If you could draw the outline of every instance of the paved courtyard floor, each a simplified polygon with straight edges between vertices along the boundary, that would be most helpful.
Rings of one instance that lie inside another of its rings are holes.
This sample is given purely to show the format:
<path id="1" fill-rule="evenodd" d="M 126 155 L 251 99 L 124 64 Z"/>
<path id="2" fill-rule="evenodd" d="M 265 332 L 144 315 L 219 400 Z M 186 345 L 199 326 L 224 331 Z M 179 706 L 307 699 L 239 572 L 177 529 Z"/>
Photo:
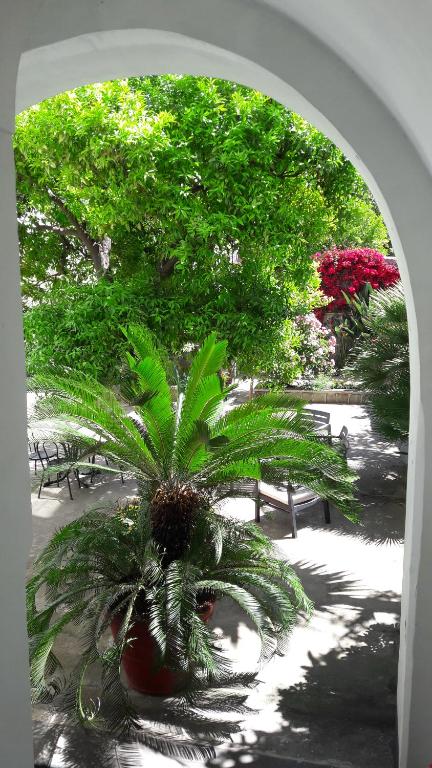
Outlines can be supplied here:
<path id="1" fill-rule="evenodd" d="M 252 711 L 246 718 L 242 732 L 233 736 L 232 742 L 218 748 L 215 759 L 199 765 L 215 768 L 236 768 L 247 764 L 257 768 L 310 768 L 317 766 L 336 768 L 393 768 L 394 760 L 398 625 L 402 570 L 406 466 L 397 449 L 372 432 L 365 406 L 321 405 L 316 408 L 331 412 L 332 433 L 338 433 L 344 423 L 349 429 L 351 445 L 348 460 L 360 475 L 359 489 L 363 512 L 362 527 L 354 526 L 332 510 L 332 525 L 325 525 L 320 504 L 298 516 L 298 539 L 292 540 L 285 514 L 263 508 L 262 527 L 294 566 L 316 608 L 310 622 L 301 621 L 292 634 L 287 654 L 272 660 L 259 674 L 260 682 L 247 700 Z M 55 768 L 117 768 L 122 747 L 62 726 L 42 707 L 35 707 L 35 764 Z M 36 556 L 57 527 L 73 519 L 96 501 L 114 499 L 134 492 L 133 484 L 121 485 L 120 480 L 106 478 L 81 491 L 73 482 L 74 501 L 69 500 L 66 486 L 45 488 L 40 500 L 33 496 L 33 543 L 31 557 Z M 215 612 L 213 626 L 225 635 L 225 644 L 239 669 L 251 669 L 258 655 L 257 637 L 246 619 L 234 608 L 221 600 Z M 233 500 L 226 503 L 226 511 L 243 519 L 253 519 L 253 501 Z M 141 766 L 174 765 L 174 761 L 143 748 Z M 72 660 L 76 652 L 76 639 L 70 634 L 63 643 L 62 654 Z"/>

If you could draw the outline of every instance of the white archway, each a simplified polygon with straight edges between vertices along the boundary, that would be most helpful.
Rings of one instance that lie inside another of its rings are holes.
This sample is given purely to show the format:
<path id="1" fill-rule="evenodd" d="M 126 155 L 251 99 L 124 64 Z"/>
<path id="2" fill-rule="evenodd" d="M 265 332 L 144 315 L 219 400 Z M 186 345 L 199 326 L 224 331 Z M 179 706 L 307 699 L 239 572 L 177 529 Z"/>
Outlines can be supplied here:
<path id="1" fill-rule="evenodd" d="M 0 226 L 2 233 L 2 283 L 0 289 L 0 430 L 0 504 L 3 536 L 0 545 L 0 604 L 4 619 L 4 651 L 0 664 L 4 695 L 0 752 L 2 764 L 22 768 L 30 764 L 28 693 L 23 603 L 24 567 L 31 533 L 25 459 L 25 386 L 20 319 L 16 223 L 14 207 L 13 162 L 9 139 L 13 128 L 15 80 L 21 53 L 16 90 L 18 110 L 60 91 L 82 84 L 121 76 L 174 71 L 225 77 L 261 90 L 305 116 L 339 145 L 368 181 L 384 215 L 397 254 L 408 299 L 412 380 L 410 455 L 407 508 L 407 534 L 398 701 L 401 768 L 423 768 L 432 758 L 432 737 L 428 720 L 429 692 L 432 688 L 432 666 L 428 662 L 432 638 L 432 618 L 427 587 L 432 576 L 432 517 L 428 514 L 432 488 L 432 477 L 428 471 L 432 458 L 432 410 L 429 406 L 432 387 L 432 340 L 429 333 L 429 309 L 432 284 L 432 269 L 428 263 L 428 248 L 432 238 L 432 179 L 425 164 L 390 111 L 340 58 L 291 20 L 267 6 L 245 0 L 221 0 L 217 5 L 208 0 L 152 0 L 138 4 L 133 0 L 117 3 L 56 2 L 54 15 L 48 2 L 30 26 L 25 0 L 14 5 L 15 25 L 8 45 L 11 53 L 0 79 Z"/>

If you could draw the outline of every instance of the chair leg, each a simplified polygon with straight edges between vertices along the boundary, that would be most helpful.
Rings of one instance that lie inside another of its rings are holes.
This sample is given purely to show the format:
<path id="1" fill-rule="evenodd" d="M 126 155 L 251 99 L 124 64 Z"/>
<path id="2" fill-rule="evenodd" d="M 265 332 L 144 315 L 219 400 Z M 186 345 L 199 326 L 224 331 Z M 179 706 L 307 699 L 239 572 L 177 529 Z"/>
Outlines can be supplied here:
<path id="1" fill-rule="evenodd" d="M 287 492 L 288 514 L 290 519 L 292 535 L 292 538 L 297 538 L 297 528 L 295 508 L 293 497 L 293 490 L 291 485 L 287 485 Z"/>
<path id="2" fill-rule="evenodd" d="M 295 508 L 293 504 L 290 510 L 291 525 L 292 531 L 292 539 L 297 538 L 297 528 L 296 517 Z"/>
<path id="3" fill-rule="evenodd" d="M 70 481 L 69 476 L 69 472 L 66 476 L 67 483 L 68 485 L 70 500 L 73 500 L 73 498 L 72 494 Z"/>
<path id="4" fill-rule="evenodd" d="M 121 484 L 124 485 L 125 483 L 123 473 L 121 473 Z"/>
<path id="5" fill-rule="evenodd" d="M 79 475 L 79 470 L 74 470 L 74 472 L 78 485 L 79 489 L 81 489 L 81 483 Z"/>
<path id="6" fill-rule="evenodd" d="M 256 497 L 255 500 L 255 522 L 258 523 L 260 522 L 260 502 L 259 497 Z"/>
<path id="7" fill-rule="evenodd" d="M 43 482 L 43 474 L 42 476 L 38 491 L 38 499 L 40 499 L 41 493 Z"/>
<path id="8" fill-rule="evenodd" d="M 331 524 L 330 506 L 328 501 L 324 499 L 323 503 L 324 513 L 325 524 Z"/>

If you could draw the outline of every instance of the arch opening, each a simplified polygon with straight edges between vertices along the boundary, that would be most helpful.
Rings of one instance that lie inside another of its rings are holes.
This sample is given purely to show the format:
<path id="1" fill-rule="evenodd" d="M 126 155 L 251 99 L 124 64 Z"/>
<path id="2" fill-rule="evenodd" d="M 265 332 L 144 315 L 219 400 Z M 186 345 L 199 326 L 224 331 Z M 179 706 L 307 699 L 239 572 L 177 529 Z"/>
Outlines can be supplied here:
<path id="1" fill-rule="evenodd" d="M 412 379 L 411 424 L 414 430 L 411 440 L 411 449 L 413 453 L 419 436 L 421 445 L 423 437 L 421 428 L 417 430 L 417 423 L 422 421 L 420 394 L 419 350 L 416 313 L 411 275 L 398 232 L 392 206 L 386 203 L 387 195 L 380 182 L 381 172 L 376 175 L 369 170 L 374 168 L 374 162 L 361 159 L 361 150 L 356 151 L 356 137 L 350 138 L 348 130 L 337 130 L 338 120 L 331 121 L 332 103 L 327 110 L 319 109 L 297 89 L 293 88 L 283 79 L 253 60 L 184 35 L 165 31 L 132 29 L 92 33 L 24 53 L 21 60 L 17 90 L 17 110 L 56 93 L 90 82 L 97 82 L 134 74 L 161 74 L 168 71 L 191 74 L 199 74 L 233 80 L 266 93 L 288 108 L 297 111 L 329 137 L 347 156 L 367 181 L 385 219 L 399 263 L 407 301 L 410 331 L 411 375 Z M 411 551 L 418 549 L 418 537 L 414 537 L 411 523 L 408 534 L 414 538 Z M 411 499 L 409 492 L 408 503 L 414 505 L 413 477 L 411 479 Z M 408 660 L 407 690 L 410 686 L 409 680 L 410 660 Z M 404 669 L 399 682 L 404 687 Z"/>

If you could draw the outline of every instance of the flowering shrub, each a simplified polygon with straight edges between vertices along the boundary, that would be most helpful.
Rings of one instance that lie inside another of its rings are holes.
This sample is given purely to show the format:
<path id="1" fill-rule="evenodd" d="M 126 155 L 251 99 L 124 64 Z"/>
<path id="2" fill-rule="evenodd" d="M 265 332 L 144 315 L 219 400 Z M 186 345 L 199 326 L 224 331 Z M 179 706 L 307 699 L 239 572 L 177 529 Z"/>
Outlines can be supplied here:
<path id="1" fill-rule="evenodd" d="M 287 321 L 271 366 L 268 370 L 263 371 L 261 383 L 272 386 L 285 386 L 295 382 L 309 385 L 317 376 L 334 374 L 334 356 L 336 345 L 336 340 L 332 332 L 323 325 L 313 312 Z"/>
<path id="2" fill-rule="evenodd" d="M 360 294 L 368 283 L 374 289 L 389 287 L 399 280 L 399 270 L 388 262 L 378 251 L 366 248 L 340 250 L 335 249 L 322 253 L 315 254 L 313 258 L 318 262 L 318 271 L 321 281 L 321 289 L 324 294 L 332 299 L 328 305 L 317 310 L 316 315 L 321 320 L 326 312 L 343 312 L 347 305 L 344 293 L 351 296 Z"/>
<path id="3" fill-rule="evenodd" d="M 297 317 L 294 323 L 294 327 L 298 335 L 299 342 L 296 350 L 299 357 L 301 368 L 301 379 L 309 382 L 319 375 L 333 374 L 334 370 L 334 358 L 336 347 L 336 339 L 332 332 L 321 323 L 314 313 L 311 313 L 306 315 Z"/>

